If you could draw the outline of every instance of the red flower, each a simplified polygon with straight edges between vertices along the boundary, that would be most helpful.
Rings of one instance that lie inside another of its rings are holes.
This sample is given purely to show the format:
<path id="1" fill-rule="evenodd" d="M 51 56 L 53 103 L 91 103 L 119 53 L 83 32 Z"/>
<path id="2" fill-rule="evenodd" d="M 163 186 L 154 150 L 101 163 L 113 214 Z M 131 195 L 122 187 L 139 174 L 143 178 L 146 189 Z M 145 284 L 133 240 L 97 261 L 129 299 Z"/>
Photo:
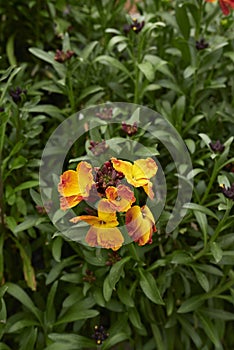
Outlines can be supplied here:
<path id="1" fill-rule="evenodd" d="M 219 0 L 219 4 L 222 11 L 224 15 L 229 15 L 230 11 L 230 9 L 234 9 L 234 0 Z M 207 2 L 215 2 L 215 0 L 204 0 Z"/>

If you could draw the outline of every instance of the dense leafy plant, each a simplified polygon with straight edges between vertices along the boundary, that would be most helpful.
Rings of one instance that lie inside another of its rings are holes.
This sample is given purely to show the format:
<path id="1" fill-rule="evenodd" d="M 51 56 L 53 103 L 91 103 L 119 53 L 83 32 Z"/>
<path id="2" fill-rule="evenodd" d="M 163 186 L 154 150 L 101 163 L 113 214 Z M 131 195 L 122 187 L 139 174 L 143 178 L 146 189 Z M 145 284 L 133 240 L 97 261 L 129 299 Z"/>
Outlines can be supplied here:
<path id="1" fill-rule="evenodd" d="M 234 259 L 234 223 L 233 202 L 234 198 L 233 103 L 233 50 L 234 40 L 233 1 L 227 1 L 229 13 L 222 8 L 225 1 L 214 2 L 202 0 L 146 1 L 136 3 L 139 15 L 132 17 L 126 13 L 125 1 L 55 1 L 51 0 L 26 2 L 13 0 L 0 5 L 1 25 L 0 132 L 0 298 L 0 349 L 70 350 L 75 349 L 141 349 L 145 350 L 200 349 L 232 349 L 234 345 L 232 331 L 234 319 L 233 313 Z M 135 134 L 117 124 L 111 125 L 108 138 L 102 131 L 108 127 L 108 112 L 104 119 L 94 116 L 99 122 L 93 131 L 86 129 L 83 139 L 71 149 L 65 165 L 73 169 L 86 156 L 95 158 L 95 150 L 104 137 L 109 147 L 114 149 L 109 140 L 120 137 L 124 140 L 140 140 L 160 161 L 167 183 L 167 197 L 164 210 L 157 222 L 152 244 L 140 246 L 133 242 L 115 251 L 85 246 L 66 239 L 59 233 L 46 214 L 52 204 L 48 202 L 45 208 L 40 196 L 38 175 L 42 152 L 49 137 L 60 124 L 81 109 L 110 101 L 132 103 L 149 107 L 158 112 L 173 125 L 186 144 L 193 166 L 194 187 L 192 201 L 186 205 L 187 213 L 180 224 L 168 235 L 164 229 L 178 192 L 178 175 L 168 151 L 140 129 Z"/>

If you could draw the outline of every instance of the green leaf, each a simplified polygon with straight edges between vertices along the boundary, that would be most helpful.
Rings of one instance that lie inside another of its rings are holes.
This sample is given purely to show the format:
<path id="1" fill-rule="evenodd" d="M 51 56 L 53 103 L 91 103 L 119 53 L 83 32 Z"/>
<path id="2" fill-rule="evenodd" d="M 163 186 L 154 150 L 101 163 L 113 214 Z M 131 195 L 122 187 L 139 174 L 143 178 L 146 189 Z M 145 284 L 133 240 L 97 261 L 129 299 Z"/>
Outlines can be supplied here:
<path id="1" fill-rule="evenodd" d="M 192 262 L 192 258 L 185 252 L 177 250 L 178 251 L 176 251 L 172 254 L 171 263 L 174 264 L 184 264 L 182 265 L 188 264 Z"/>
<path id="2" fill-rule="evenodd" d="M 193 269 L 195 273 L 197 279 L 202 288 L 207 292 L 209 291 L 209 282 L 205 274 L 192 266 Z"/>
<path id="3" fill-rule="evenodd" d="M 90 55 L 91 55 L 95 48 L 98 44 L 100 42 L 96 41 L 95 41 L 88 43 L 83 50 L 80 55 L 80 57 L 84 59 L 84 60 L 88 59 Z"/>
<path id="4" fill-rule="evenodd" d="M 103 88 L 100 86 L 96 86 L 97 85 L 93 86 L 90 86 L 82 90 L 82 92 L 79 96 L 79 101 L 81 101 L 88 96 L 97 92 L 102 91 L 103 91 Z"/>
<path id="5" fill-rule="evenodd" d="M 159 328 L 155 323 L 151 323 L 151 327 L 156 347 L 157 345 L 157 350 L 166 350 L 165 345 L 163 341 L 162 336 L 160 332 Z"/>
<path id="6" fill-rule="evenodd" d="M 22 184 L 19 185 L 14 188 L 14 192 L 16 192 L 27 189 L 31 188 L 30 189 L 39 185 L 39 182 L 36 180 L 30 180 L 32 181 L 27 181 L 22 183 Z"/>
<path id="7" fill-rule="evenodd" d="M 35 349 L 35 345 L 37 338 L 38 329 L 33 327 L 29 327 L 28 329 L 27 327 L 23 334 L 22 340 L 20 344 L 21 345 L 19 349 L 20 350 L 31 349 Z"/>
<path id="8" fill-rule="evenodd" d="M 182 327 L 182 328 L 188 335 L 192 340 L 198 349 L 202 348 L 202 341 L 198 333 L 195 328 L 195 325 L 194 327 L 191 325 L 189 320 L 181 316 L 177 315 L 177 319 L 178 319 Z"/>
<path id="9" fill-rule="evenodd" d="M 62 237 L 58 236 L 59 237 L 55 237 L 52 243 L 52 252 L 53 258 L 54 258 L 56 262 L 60 262 L 61 260 L 61 255 L 62 251 L 63 241 Z"/>
<path id="10" fill-rule="evenodd" d="M 76 334 L 60 333 L 52 333 L 47 336 L 51 339 L 51 340 L 56 342 L 56 343 L 70 346 L 69 349 L 74 349 L 74 350 L 78 349 L 89 348 L 93 348 L 94 346 L 94 341 L 88 338 Z M 54 348 L 55 350 L 57 349 L 55 348 Z"/>
<path id="11" fill-rule="evenodd" d="M 96 289 L 93 292 L 93 297 L 96 303 L 97 304 L 102 307 L 105 307 L 106 303 L 102 293 L 102 290 L 98 288 L 94 288 Z"/>
<path id="12" fill-rule="evenodd" d="M 49 105 L 50 104 L 46 105 L 38 105 L 33 107 L 25 108 L 21 109 L 24 111 L 32 113 L 43 113 L 47 114 L 52 117 L 59 120 L 59 121 L 63 121 L 64 119 L 63 114 L 62 116 L 61 110 L 57 107 L 53 105 Z"/>
<path id="13" fill-rule="evenodd" d="M 9 333 L 15 333 L 21 331 L 22 331 L 23 328 L 26 328 L 32 326 L 40 326 L 40 325 L 36 320 L 28 319 L 23 319 L 16 322 L 9 327 L 8 330 Z"/>
<path id="14" fill-rule="evenodd" d="M 39 321 L 41 324 L 42 322 L 42 316 L 41 312 L 34 304 L 30 298 L 22 288 L 17 285 L 13 283 L 7 282 L 5 285 L 8 287 L 7 292 L 9 294 L 19 301 L 20 302 L 29 310 L 30 310 Z"/>
<path id="15" fill-rule="evenodd" d="M 52 286 L 48 294 L 47 300 L 46 309 L 45 315 L 47 323 L 49 324 L 53 324 L 55 321 L 56 316 L 56 312 L 54 302 L 55 297 L 58 285 L 58 281 L 55 281 Z"/>
<path id="16" fill-rule="evenodd" d="M 105 301 L 107 301 L 108 302 L 111 298 L 112 293 L 113 289 L 110 285 L 109 280 L 109 274 L 105 279 L 103 285 L 103 294 Z"/>
<path id="17" fill-rule="evenodd" d="M 176 20 L 180 30 L 184 38 L 187 40 L 189 39 L 190 31 L 190 24 L 187 12 L 186 3 L 181 2 L 177 1 L 176 10 Z"/>
<path id="18" fill-rule="evenodd" d="M 74 306 L 73 306 L 60 318 L 58 320 L 55 324 L 56 325 L 73 322 L 75 321 L 82 320 L 95 317 L 99 315 L 99 311 L 91 309 L 87 310 L 79 309 L 79 304 Z"/>
<path id="19" fill-rule="evenodd" d="M 17 225 L 14 229 L 14 234 L 16 234 L 20 232 L 24 231 L 32 227 L 36 226 L 36 225 L 39 221 L 38 222 L 38 217 L 33 216 L 30 216 L 26 217 L 25 221 Z"/>
<path id="20" fill-rule="evenodd" d="M 209 318 L 218 319 L 226 321 L 234 321 L 234 314 L 233 312 L 229 312 L 222 309 L 206 308 L 202 308 L 201 310 L 203 314 L 206 314 Z"/>
<path id="21" fill-rule="evenodd" d="M 214 258 L 216 263 L 219 263 L 223 256 L 223 252 L 218 243 L 214 242 L 213 241 L 210 245 L 211 252 Z"/>
<path id="22" fill-rule="evenodd" d="M 4 278 L 4 258 L 3 254 L 4 242 L 4 236 L 2 233 L 0 236 L 0 282 L 2 285 Z M 1 287 L 0 290 L 0 297 L 1 299 L 4 294 L 6 290 L 4 289 L 6 288 Z"/>
<path id="23" fill-rule="evenodd" d="M 129 256 L 127 257 L 126 257 L 117 262 L 112 266 L 108 276 L 109 280 L 109 284 L 112 289 L 114 289 L 116 284 L 119 280 L 121 277 L 123 273 L 123 271 L 124 265 L 132 258 Z"/>
<path id="24" fill-rule="evenodd" d="M 17 65 L 16 56 L 15 58 L 14 49 L 15 33 L 13 34 L 8 38 L 6 47 L 6 51 L 7 55 L 10 65 L 15 66 L 13 65 Z"/>
<path id="25" fill-rule="evenodd" d="M 201 322 L 203 327 L 203 329 L 208 337 L 213 343 L 216 347 L 221 348 L 223 348 L 219 339 L 218 330 L 208 317 L 204 315 L 200 312 L 197 312 L 197 315 Z"/>
<path id="26" fill-rule="evenodd" d="M 20 155 L 21 156 L 19 156 L 12 161 L 12 163 L 10 163 L 10 167 L 9 167 L 11 171 L 14 170 L 21 168 L 27 163 L 27 159 Z"/>
<path id="27" fill-rule="evenodd" d="M 20 244 L 18 240 L 14 239 L 16 245 L 20 252 L 21 257 L 23 265 L 23 271 L 25 280 L 29 288 L 31 288 L 34 292 L 36 289 L 36 281 L 34 269 L 31 263 L 31 261 L 23 246 Z"/>
<path id="28" fill-rule="evenodd" d="M 111 66 L 121 71 L 127 75 L 127 76 L 131 77 L 131 75 L 127 68 L 126 69 L 125 65 L 120 62 L 116 58 L 105 55 L 100 55 L 102 56 L 98 56 L 94 61 L 94 62 L 98 62 L 105 65 L 108 65 L 110 70 L 110 68 Z"/>
<path id="29" fill-rule="evenodd" d="M 124 285 L 124 283 L 119 283 L 118 286 L 117 292 L 120 300 L 122 303 L 129 307 L 134 307 L 134 301 L 130 294 L 129 295 L 129 291 Z"/>
<path id="30" fill-rule="evenodd" d="M 76 263 L 75 261 L 76 257 L 77 256 L 71 256 L 54 265 L 52 269 L 49 272 L 46 279 L 46 285 L 50 284 L 51 283 L 57 278 L 58 278 L 60 274 L 65 267 L 70 266 Z"/>
<path id="31" fill-rule="evenodd" d="M 2 285 L 4 286 L 0 287 L 0 298 L 3 298 L 4 295 L 7 291 L 8 287 L 6 285 Z"/>
<path id="32" fill-rule="evenodd" d="M 190 209 L 194 211 L 198 211 L 203 213 L 214 218 L 218 221 L 219 221 L 219 219 L 215 213 L 206 207 L 201 205 L 199 205 L 195 203 L 188 203 L 184 204 L 183 208 Z"/>
<path id="33" fill-rule="evenodd" d="M 164 303 L 161 296 L 155 280 L 151 273 L 148 272 L 143 270 L 144 269 L 139 269 L 140 277 L 140 285 L 144 293 L 150 300 L 156 304 L 164 305 Z"/>
<path id="34" fill-rule="evenodd" d="M 155 72 L 153 65 L 148 61 L 144 61 L 146 62 L 139 63 L 138 66 L 138 67 L 143 74 L 144 74 L 148 81 L 149 80 L 151 83 L 154 80 Z"/>
<path id="35" fill-rule="evenodd" d="M 0 342 L 0 350 L 12 350 L 9 346 L 5 344 Z"/>
<path id="36" fill-rule="evenodd" d="M 203 303 L 206 298 L 207 298 L 206 295 L 202 294 L 201 295 L 197 295 L 190 298 L 184 301 L 181 305 L 177 311 L 179 313 L 185 313 L 193 311 L 200 307 Z"/>
<path id="37" fill-rule="evenodd" d="M 112 349 L 115 345 L 120 343 L 128 339 L 129 339 L 129 337 L 126 333 L 122 332 L 120 332 L 112 336 L 111 336 L 104 342 L 103 342 L 101 350 L 107 350 Z"/>
<path id="38" fill-rule="evenodd" d="M 141 330 L 145 331 L 145 328 L 141 321 L 140 316 L 136 308 L 134 307 L 135 308 L 130 308 L 128 312 L 129 318 L 134 327 L 135 327 Z"/>
<path id="39" fill-rule="evenodd" d="M 78 347 L 74 345 L 73 347 L 71 344 L 65 343 L 64 342 L 60 343 L 56 342 L 56 343 L 51 344 L 44 349 L 47 350 L 75 350 L 79 349 Z"/>

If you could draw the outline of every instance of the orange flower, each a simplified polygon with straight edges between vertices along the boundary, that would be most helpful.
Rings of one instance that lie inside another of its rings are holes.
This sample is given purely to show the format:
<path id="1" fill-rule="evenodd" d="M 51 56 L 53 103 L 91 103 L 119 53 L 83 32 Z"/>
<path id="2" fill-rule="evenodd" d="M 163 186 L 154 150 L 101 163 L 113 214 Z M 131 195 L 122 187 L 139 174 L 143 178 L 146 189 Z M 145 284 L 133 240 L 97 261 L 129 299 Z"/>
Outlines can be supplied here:
<path id="1" fill-rule="evenodd" d="M 117 220 L 116 213 L 111 205 L 107 199 L 101 199 L 98 205 L 98 216 L 84 215 L 79 216 L 74 218 L 69 221 L 76 223 L 81 221 L 85 221 L 91 226 L 86 236 L 85 240 L 90 246 L 95 247 L 99 246 L 105 248 L 110 248 L 113 250 L 118 250 L 122 245 L 124 241 L 123 237 L 120 231 L 116 226 L 119 224 Z"/>
<path id="2" fill-rule="evenodd" d="M 234 0 L 219 0 L 219 4 L 224 15 L 229 15 L 231 7 L 233 10 L 234 8 Z M 207 2 L 215 2 L 215 0 L 204 0 Z"/>
<path id="3" fill-rule="evenodd" d="M 138 245 L 141 246 L 152 243 L 152 236 L 153 232 L 156 232 L 155 220 L 149 208 L 146 205 L 141 208 L 138 206 L 134 206 L 127 211 L 126 216 L 126 226 L 129 234 L 132 239 L 136 242 L 138 242 Z"/>
<path id="4" fill-rule="evenodd" d="M 80 203 L 83 199 L 87 199 L 89 195 L 90 190 L 94 183 L 92 172 L 92 168 L 90 164 L 82 160 L 77 166 L 76 171 L 72 170 L 65 171 L 60 177 L 60 181 L 58 185 L 58 190 L 62 197 L 60 199 L 60 207 L 62 210 L 66 210 L 75 206 Z"/>
<path id="5" fill-rule="evenodd" d="M 119 212 L 125 212 L 129 209 L 131 208 L 132 203 L 134 203 L 136 199 L 134 196 L 133 192 L 127 186 L 123 185 L 119 185 L 116 187 L 110 186 L 106 189 L 105 193 L 108 200 L 112 205 L 115 210 Z"/>
<path id="6" fill-rule="evenodd" d="M 153 185 L 149 179 L 155 175 L 157 171 L 157 165 L 152 158 L 142 159 L 136 160 L 133 164 L 127 161 L 119 160 L 115 158 L 111 158 L 114 169 L 124 174 L 126 179 L 129 183 L 135 187 L 143 187 L 146 193 L 150 199 L 154 199 L 154 194 L 152 188 Z"/>

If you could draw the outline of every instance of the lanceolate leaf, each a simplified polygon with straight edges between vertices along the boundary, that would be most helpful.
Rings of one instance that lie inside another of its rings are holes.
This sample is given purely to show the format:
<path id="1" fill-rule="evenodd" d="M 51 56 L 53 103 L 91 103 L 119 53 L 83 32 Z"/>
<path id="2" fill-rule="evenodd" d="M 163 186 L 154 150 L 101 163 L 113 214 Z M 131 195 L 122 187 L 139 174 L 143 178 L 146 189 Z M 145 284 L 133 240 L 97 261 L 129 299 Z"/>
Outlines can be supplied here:
<path id="1" fill-rule="evenodd" d="M 145 271 L 141 269 L 139 269 L 140 275 L 140 285 L 144 293 L 150 300 L 156 304 L 158 304 L 163 305 L 164 303 L 161 296 L 155 280 L 151 273 Z"/>

